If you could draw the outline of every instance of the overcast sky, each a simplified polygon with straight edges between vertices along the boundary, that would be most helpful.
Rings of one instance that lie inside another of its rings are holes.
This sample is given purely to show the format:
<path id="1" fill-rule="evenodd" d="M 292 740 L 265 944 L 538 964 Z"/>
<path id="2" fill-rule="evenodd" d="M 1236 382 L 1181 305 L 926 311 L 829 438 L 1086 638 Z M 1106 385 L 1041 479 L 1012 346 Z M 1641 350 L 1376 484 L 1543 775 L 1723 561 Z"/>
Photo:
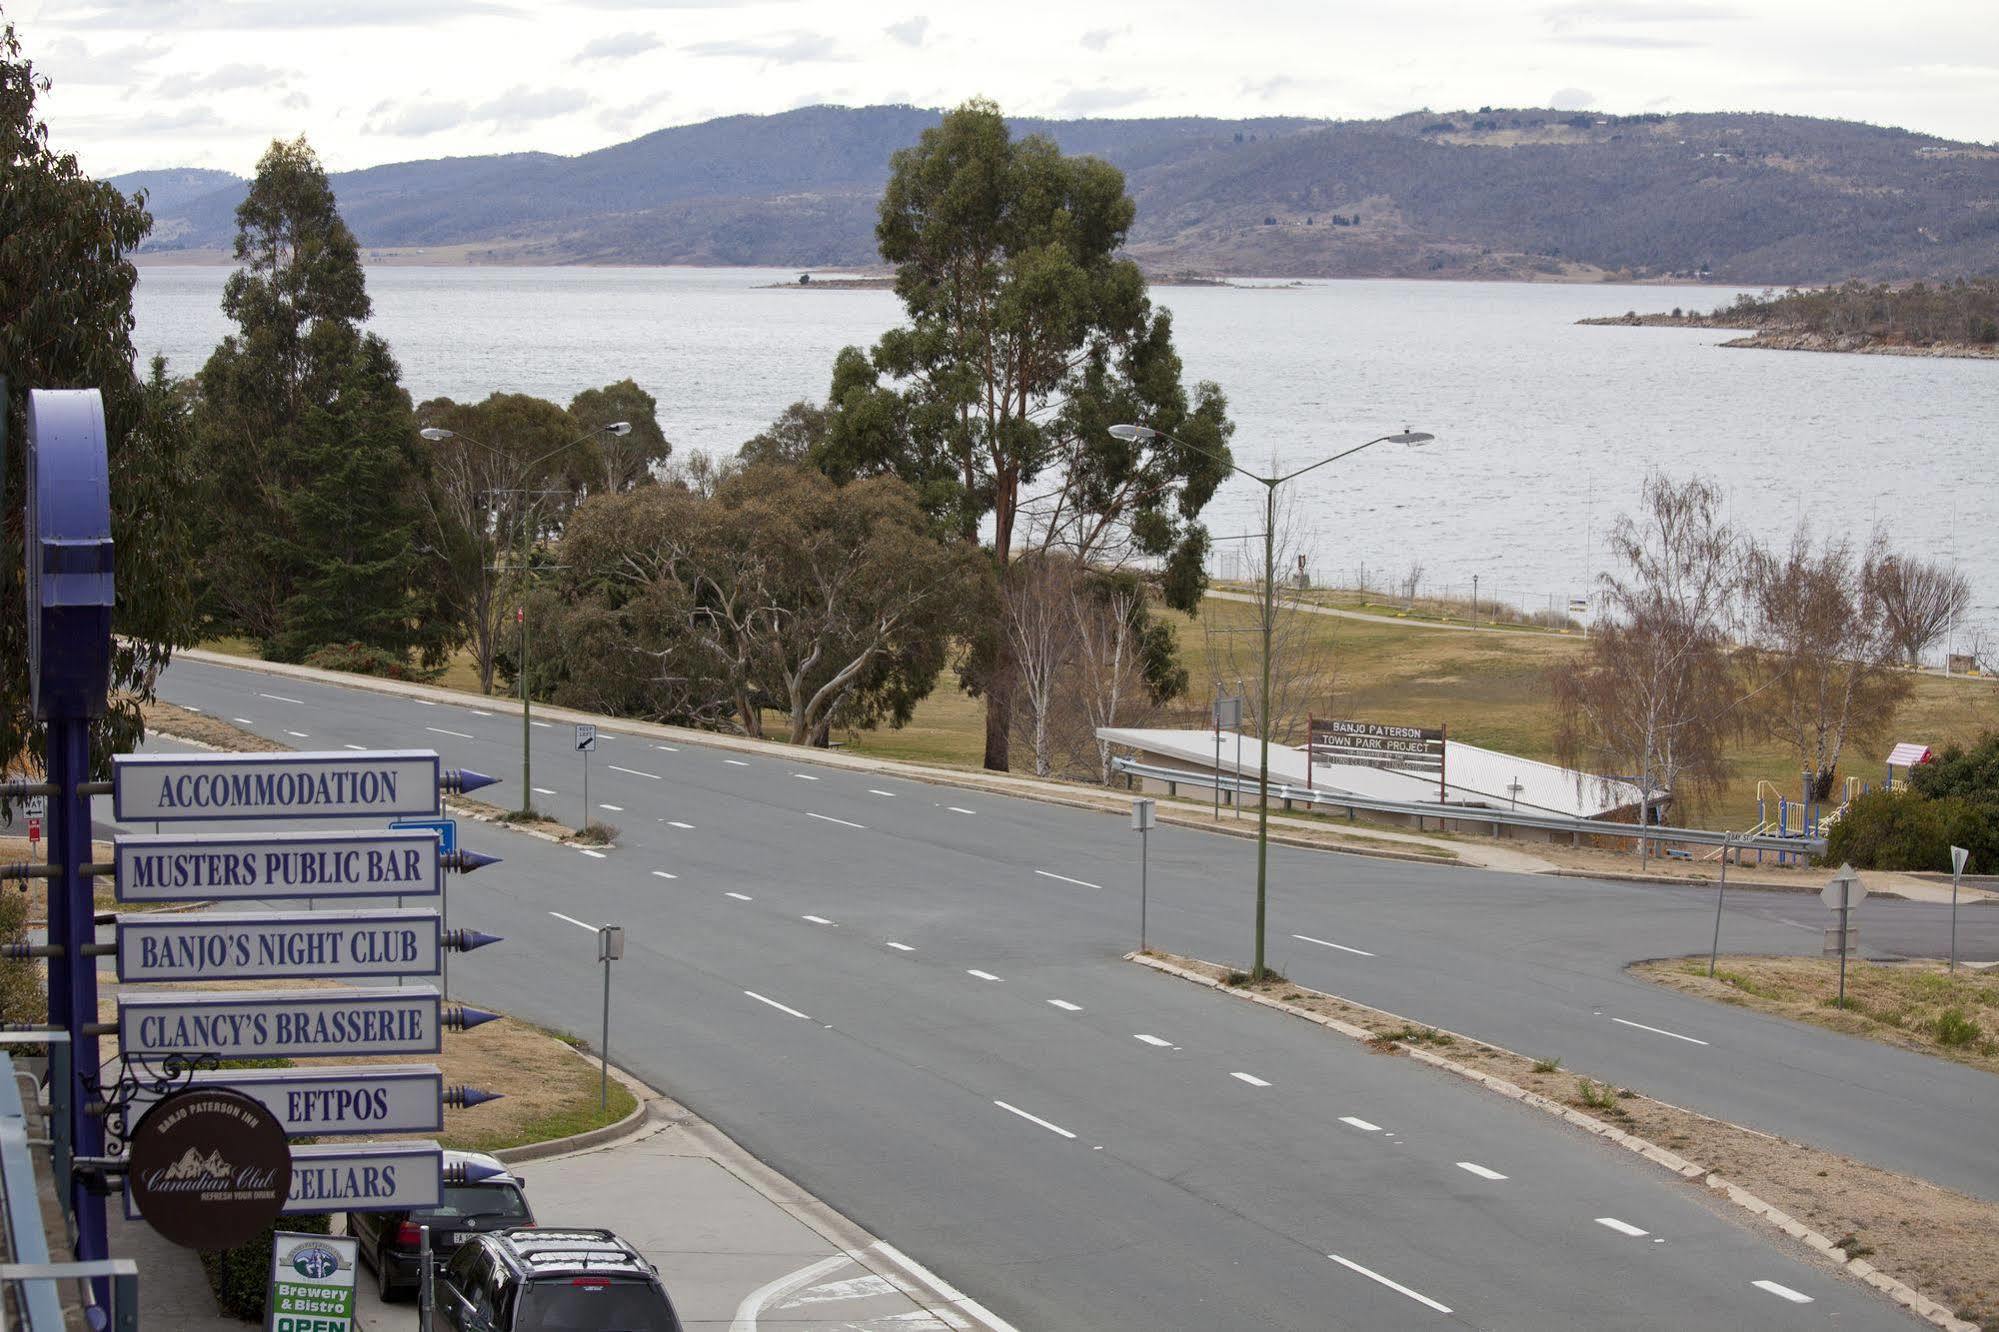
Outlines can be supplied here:
<path id="1" fill-rule="evenodd" d="M 1763 110 L 1863 120 L 1978 141 L 1999 140 L 1999 5 L 1993 0 L 1904 0 L 1891 6 L 1838 0 L 1020 0 L 975 4 L 904 0 L 17 0 L 7 5 L 31 60 L 56 83 L 44 106 L 55 140 L 97 174 L 186 164 L 248 173 L 270 138 L 305 132 L 334 170 L 426 157 L 523 150 L 580 153 L 666 126 L 816 103 L 946 105 L 984 94 L 1013 114 L 1379 117 L 1411 110 L 1544 105 L 1612 111 Z"/>

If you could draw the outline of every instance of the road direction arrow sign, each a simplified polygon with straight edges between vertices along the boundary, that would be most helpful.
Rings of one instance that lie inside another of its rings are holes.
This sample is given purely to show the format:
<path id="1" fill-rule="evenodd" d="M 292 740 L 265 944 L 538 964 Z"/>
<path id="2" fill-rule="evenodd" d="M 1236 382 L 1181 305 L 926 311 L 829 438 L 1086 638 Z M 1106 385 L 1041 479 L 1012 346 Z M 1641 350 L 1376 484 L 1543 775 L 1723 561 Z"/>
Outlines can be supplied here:
<path id="1" fill-rule="evenodd" d="M 190 1085 L 201 1088 L 220 1087 L 244 1094 L 272 1111 L 288 1136 L 364 1133 L 436 1133 L 442 1130 L 442 1107 L 448 1103 L 478 1103 L 494 1094 L 463 1088 L 445 1089 L 439 1068 L 425 1064 L 277 1069 L 225 1069 L 193 1073 Z M 128 1119 L 159 1098 L 158 1092 L 141 1085 Z"/>
<path id="2" fill-rule="evenodd" d="M 117 901 L 126 902 L 269 900 L 438 895 L 444 863 L 436 835 L 428 830 L 349 832 L 164 834 L 122 835 L 114 839 Z"/>
<path id="3" fill-rule="evenodd" d="M 575 747 L 577 751 L 584 752 L 593 751 L 597 746 L 598 732 L 595 724 L 579 723 L 575 725 Z"/>
<path id="4" fill-rule="evenodd" d="M 307 978 L 424 976 L 440 974 L 443 949 L 483 946 L 495 937 L 462 930 L 444 932 L 436 911 L 386 908 L 352 913 L 321 912 L 158 914 L 121 915 L 117 922 L 117 965 L 120 982 L 188 981 L 223 975 L 238 980 L 293 980 Z"/>
<path id="5" fill-rule="evenodd" d="M 124 754 L 113 756 L 114 817 L 121 822 L 426 816 L 439 814 L 442 792 L 475 790 L 498 780 L 469 771 L 444 771 L 435 751 L 408 751 L 175 755 L 161 754 Z"/>
<path id="6" fill-rule="evenodd" d="M 412 1054 L 436 1054 L 440 1049 L 442 1028 L 469 1029 L 498 1016 L 471 1008 L 444 1007 L 437 991 L 425 985 L 406 988 L 120 994 L 118 1004 L 120 1047 L 127 1055 L 214 1054 L 224 1059 Z"/>

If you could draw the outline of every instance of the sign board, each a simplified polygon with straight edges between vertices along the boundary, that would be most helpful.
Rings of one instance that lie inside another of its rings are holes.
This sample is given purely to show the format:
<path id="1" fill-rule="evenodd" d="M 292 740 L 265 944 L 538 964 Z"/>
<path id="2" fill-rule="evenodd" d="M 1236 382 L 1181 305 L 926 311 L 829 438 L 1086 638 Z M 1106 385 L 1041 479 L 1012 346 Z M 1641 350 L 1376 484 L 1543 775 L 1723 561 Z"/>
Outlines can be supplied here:
<path id="1" fill-rule="evenodd" d="M 392 830 L 405 831 L 427 830 L 436 833 L 440 853 L 447 855 L 457 851 L 457 821 L 452 817 L 428 820 L 414 819 L 392 821 L 389 826 Z"/>
<path id="2" fill-rule="evenodd" d="M 1952 864 L 1952 873 L 1954 878 L 1961 877 L 1968 859 L 1969 851 L 1965 848 L 1953 845 L 1950 849 Z"/>
<path id="3" fill-rule="evenodd" d="M 1356 721 L 1312 718 L 1309 723 L 1308 754 L 1310 765 L 1357 764 L 1395 769 L 1399 771 L 1443 774 L 1446 737 L 1445 730 Z"/>
<path id="4" fill-rule="evenodd" d="M 161 914 L 121 915 L 117 921 L 117 973 L 121 982 L 197 981 L 222 975 L 234 980 L 295 980 L 307 978 L 424 976 L 440 974 L 443 943 L 439 914 L 432 910 L 384 908 L 350 913 L 314 912 Z"/>
<path id="5" fill-rule="evenodd" d="M 1139 798 L 1132 801 L 1132 829 L 1139 831 L 1148 831 L 1156 826 L 1156 800 L 1149 798 Z"/>
<path id="6" fill-rule="evenodd" d="M 597 745 L 598 734 L 596 725 L 588 723 L 577 723 L 575 727 L 575 747 L 578 752 L 593 752 Z"/>
<path id="7" fill-rule="evenodd" d="M 315 1235 L 278 1232 L 273 1235 L 272 1268 L 266 1303 L 266 1332 L 354 1332 L 355 1290 L 358 1240 L 344 1236 Z"/>
<path id="8" fill-rule="evenodd" d="M 229 1069 L 198 1072 L 191 1076 L 192 1087 L 231 1089 L 261 1103 L 276 1117 L 287 1137 L 356 1133 L 434 1133 L 442 1130 L 443 1079 L 436 1065 L 398 1064 L 393 1065 L 278 1069 Z M 160 1098 L 142 1082 L 135 1093 L 134 1110 L 142 1110 Z"/>
<path id="9" fill-rule="evenodd" d="M 346 1211 L 434 1210 L 442 1202 L 443 1166 L 441 1146 L 432 1140 L 299 1145 L 291 1150 L 290 1188 L 279 1213 L 288 1215 Z M 128 1183 L 124 1205 L 128 1219 L 141 1219 L 143 1203 Z"/>
<path id="10" fill-rule="evenodd" d="M 120 993 L 118 1003 L 120 1049 L 125 1053 L 151 1055 L 212 1053 L 224 1059 L 439 1053 L 441 1043 L 441 1001 L 438 992 L 426 985 L 405 988 L 284 991 L 170 992 Z"/>
<path id="11" fill-rule="evenodd" d="M 442 771 L 437 753 L 427 750 L 365 752 L 219 753 L 193 755 L 121 754 L 113 758 L 114 818 L 120 822 L 425 816 L 440 813 Z"/>
<path id="12" fill-rule="evenodd" d="M 1820 895 L 1826 906 L 1838 912 L 1843 907 L 1856 907 L 1867 897 L 1867 891 L 1850 865 L 1843 865 L 1822 889 Z"/>
<path id="13" fill-rule="evenodd" d="M 121 835 L 114 839 L 115 891 L 119 902 L 268 900 L 439 895 L 443 888 L 439 838 L 427 828 L 398 831 L 351 832 L 159 834 Z"/>
<path id="14" fill-rule="evenodd" d="M 1215 730 L 1234 729 L 1241 727 L 1243 698 L 1240 696 L 1215 699 L 1212 706 L 1213 725 Z"/>
<path id="15" fill-rule="evenodd" d="M 622 959 L 624 948 L 624 929 L 620 926 L 607 924 L 599 927 L 599 961 L 614 961 Z"/>
<path id="16" fill-rule="evenodd" d="M 288 1140 L 277 1120 L 261 1103 L 226 1088 L 207 1087 L 178 1091 L 157 1102 L 140 1120 L 131 1135 L 126 1175 L 128 1203 L 167 1240 L 184 1247 L 207 1249 L 229 1248 L 248 1241 L 277 1217 L 295 1180 Z"/>

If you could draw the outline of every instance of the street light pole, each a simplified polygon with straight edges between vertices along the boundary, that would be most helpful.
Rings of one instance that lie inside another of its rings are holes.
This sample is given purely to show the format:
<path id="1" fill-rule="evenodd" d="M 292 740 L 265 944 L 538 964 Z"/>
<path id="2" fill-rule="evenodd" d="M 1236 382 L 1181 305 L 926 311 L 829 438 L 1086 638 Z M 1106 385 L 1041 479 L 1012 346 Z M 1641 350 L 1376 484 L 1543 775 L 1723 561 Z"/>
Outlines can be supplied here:
<path id="1" fill-rule="evenodd" d="M 1236 465 L 1230 458 L 1148 426 L 1121 424 L 1108 427 L 1112 437 L 1129 442 L 1159 437 L 1214 459 L 1238 474 L 1266 487 L 1264 591 L 1260 631 L 1262 652 L 1259 710 L 1259 735 L 1262 745 L 1259 776 L 1259 812 L 1257 842 L 1257 876 L 1252 980 L 1261 981 L 1266 974 L 1265 957 L 1268 869 L 1269 756 L 1272 737 L 1271 704 L 1275 590 L 1275 532 L 1277 488 L 1282 484 L 1380 443 L 1425 444 L 1435 438 L 1426 432 L 1408 431 L 1380 437 L 1281 475 L 1261 476 Z"/>

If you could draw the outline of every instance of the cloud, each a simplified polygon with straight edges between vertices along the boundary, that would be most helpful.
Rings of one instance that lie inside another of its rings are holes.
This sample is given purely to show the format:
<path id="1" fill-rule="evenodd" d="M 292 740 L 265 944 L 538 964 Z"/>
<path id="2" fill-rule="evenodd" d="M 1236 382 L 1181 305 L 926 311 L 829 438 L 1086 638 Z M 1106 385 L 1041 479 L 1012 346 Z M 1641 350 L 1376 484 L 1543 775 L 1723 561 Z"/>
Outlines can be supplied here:
<path id="1" fill-rule="evenodd" d="M 1119 109 L 1147 99 L 1153 95 L 1151 89 L 1124 89 L 1100 86 L 1095 88 L 1072 88 L 1059 99 L 1056 105 L 1058 111 L 1064 114 L 1086 116 L 1105 111 Z"/>
<path id="2" fill-rule="evenodd" d="M 471 111 L 471 119 L 488 122 L 499 128 L 517 128 L 569 114 L 587 107 L 591 100 L 582 90 L 557 88 L 538 90 L 517 86 Z"/>
<path id="3" fill-rule="evenodd" d="M 1552 93 L 1547 104 L 1555 110 L 1578 111 L 1585 110 L 1593 106 L 1597 100 L 1590 91 L 1572 87 L 1565 87 Z"/>
<path id="4" fill-rule="evenodd" d="M 1241 85 L 1241 90 L 1244 95 L 1252 95 L 1265 100 L 1286 89 L 1296 85 L 1296 80 L 1287 75 L 1279 74 L 1259 80 L 1244 80 Z"/>
<path id="5" fill-rule="evenodd" d="M 1724 21 L 1741 17 L 1741 13 L 1732 6 L 1705 2 L 1705 0 L 1572 0 L 1543 10 L 1543 16 L 1556 31 L 1583 24 L 1604 23 L 1635 23 L 1648 24 Z"/>
<path id="6" fill-rule="evenodd" d="M 106 49 L 95 54 L 77 37 L 63 37 L 50 42 L 38 56 L 31 46 L 27 53 L 38 69 L 48 74 L 59 84 L 127 86 L 144 66 L 158 60 L 166 51 L 165 46 L 140 43 Z"/>
<path id="7" fill-rule="evenodd" d="M 927 16 L 917 15 L 889 25 L 884 30 L 887 35 L 908 46 L 919 48 L 923 45 L 929 24 Z"/>
<path id="8" fill-rule="evenodd" d="M 713 40 L 691 44 L 682 49 L 693 55 L 702 56 L 756 58 L 779 64 L 788 64 L 847 59 L 838 53 L 836 40 L 832 36 L 801 31 L 794 31 L 757 38 Z"/>
<path id="9" fill-rule="evenodd" d="M 287 109 L 296 110 L 303 110 L 309 108 L 311 104 L 311 98 L 301 91 L 292 91 L 282 100 L 281 105 Z"/>
<path id="10" fill-rule="evenodd" d="M 623 60 L 660 47 L 663 43 L 653 34 L 633 31 L 599 37 L 587 43 L 574 59 L 576 63 Z"/>
<path id="11" fill-rule="evenodd" d="M 622 133 L 628 131 L 652 110 L 669 100 L 669 94 L 659 93 L 619 107 L 604 107 L 596 115 L 596 122 L 605 129 Z"/>
<path id="12" fill-rule="evenodd" d="M 101 29 L 126 28 L 161 29 L 297 29 L 427 25 L 465 17 L 523 17 L 524 10 L 495 0 L 286 0 L 282 3 L 260 0 L 97 0 L 64 14 L 63 24 Z"/>
<path id="13" fill-rule="evenodd" d="M 467 105 L 462 102 L 421 102 L 399 105 L 384 102 L 372 109 L 363 126 L 363 133 L 404 137 L 419 137 L 466 124 L 471 118 Z"/>
<path id="14" fill-rule="evenodd" d="M 1103 52 L 1116 37 L 1128 34 L 1131 30 L 1129 26 L 1115 28 L 1101 28 L 1088 31 L 1081 36 L 1080 43 L 1084 48 L 1096 52 Z"/>
<path id="15" fill-rule="evenodd" d="M 199 74 L 180 74 L 167 76 L 160 81 L 155 90 L 161 96 L 178 98 L 198 93 L 226 92 L 248 88 L 283 87 L 298 73 L 268 66 L 232 63 L 213 68 Z"/>
<path id="16" fill-rule="evenodd" d="M 1558 34 L 1555 40 L 1571 45 L 1579 45 L 1618 49 L 1645 50 L 1664 50 L 1697 48 L 1707 44 L 1696 41 L 1637 34 L 1596 33 Z"/>

